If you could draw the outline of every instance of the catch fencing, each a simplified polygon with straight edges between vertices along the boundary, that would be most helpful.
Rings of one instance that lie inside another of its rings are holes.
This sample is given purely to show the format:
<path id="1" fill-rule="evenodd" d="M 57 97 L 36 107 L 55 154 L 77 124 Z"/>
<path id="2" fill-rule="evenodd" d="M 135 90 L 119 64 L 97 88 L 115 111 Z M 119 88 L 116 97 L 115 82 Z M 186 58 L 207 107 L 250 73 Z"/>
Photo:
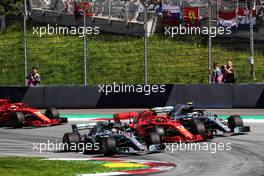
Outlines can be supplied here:
<path id="1" fill-rule="evenodd" d="M 264 42 L 258 37 L 258 33 L 254 36 L 254 80 L 250 78 L 251 67 L 248 61 L 252 54 L 251 46 L 249 35 L 249 29 L 231 36 L 220 36 L 212 37 L 212 49 L 208 48 L 208 35 L 191 35 L 187 34 L 167 35 L 163 25 L 158 32 L 149 34 L 148 38 L 144 41 L 145 33 L 140 33 L 136 36 L 114 34 L 101 32 L 96 35 L 96 29 L 91 28 L 92 34 L 84 36 L 81 30 L 74 33 L 60 34 L 54 32 L 59 25 L 38 23 L 30 18 L 31 9 L 40 10 L 44 17 L 47 11 L 54 12 L 54 18 L 64 14 L 81 19 L 85 13 L 87 19 L 98 18 L 123 21 L 127 23 L 136 23 L 144 25 L 144 5 L 139 1 L 116 0 L 77 1 L 71 0 L 30 0 L 27 4 L 29 8 L 26 23 L 26 37 L 23 32 L 23 14 L 19 17 L 5 17 L 6 28 L 0 32 L 0 85 L 25 85 L 26 73 L 30 73 L 32 67 L 36 66 L 42 78 L 41 85 L 89 85 L 117 83 L 122 84 L 140 84 L 144 83 L 153 84 L 198 83 L 208 83 L 208 57 L 211 52 L 209 69 L 215 61 L 220 66 L 226 64 L 229 59 L 234 63 L 236 83 L 264 82 Z M 208 26 L 210 1 L 205 0 L 197 1 L 174 0 L 169 2 L 170 5 L 185 7 L 199 7 L 199 21 L 201 25 Z M 218 10 L 232 10 L 237 8 L 238 4 L 223 0 L 220 6 L 212 0 L 212 24 L 218 24 Z M 146 4 L 150 19 L 150 14 L 157 14 L 162 23 L 163 18 L 157 9 L 157 4 L 150 0 Z M 40 30 L 46 28 L 46 33 L 49 28 L 53 28 L 53 33 L 40 36 Z M 264 24 L 257 24 L 255 32 L 262 32 Z M 81 20 L 79 27 L 84 25 Z M 168 1 L 162 0 L 163 5 Z"/>

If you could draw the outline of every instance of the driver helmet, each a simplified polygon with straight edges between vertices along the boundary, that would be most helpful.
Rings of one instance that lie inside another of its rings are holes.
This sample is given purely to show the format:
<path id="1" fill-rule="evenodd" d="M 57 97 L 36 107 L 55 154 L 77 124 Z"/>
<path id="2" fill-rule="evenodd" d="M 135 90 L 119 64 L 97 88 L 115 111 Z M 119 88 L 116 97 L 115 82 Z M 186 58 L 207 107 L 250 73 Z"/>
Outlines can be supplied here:
<path id="1" fill-rule="evenodd" d="M 118 133 L 118 129 L 114 128 L 111 129 L 112 134 L 117 134 Z"/>

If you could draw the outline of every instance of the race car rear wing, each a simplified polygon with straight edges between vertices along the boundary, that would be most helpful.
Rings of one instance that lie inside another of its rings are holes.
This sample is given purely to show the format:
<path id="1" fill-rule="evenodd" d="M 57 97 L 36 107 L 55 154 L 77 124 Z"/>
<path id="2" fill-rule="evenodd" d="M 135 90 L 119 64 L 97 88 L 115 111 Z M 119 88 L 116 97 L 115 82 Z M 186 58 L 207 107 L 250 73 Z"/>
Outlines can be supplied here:
<path id="1" fill-rule="evenodd" d="M 129 120 L 135 118 L 137 118 L 138 117 L 140 113 L 144 112 L 145 111 L 140 112 L 141 111 L 137 112 L 123 112 L 117 113 L 113 115 L 113 118 L 115 122 L 119 123 L 123 120 Z M 169 112 L 173 110 L 174 108 L 174 106 L 167 106 L 163 107 L 155 107 L 149 110 L 157 113 Z"/>
<path id="2" fill-rule="evenodd" d="M 150 110 L 153 111 L 157 113 L 168 112 L 172 111 L 175 107 L 173 106 L 167 106 L 163 107 L 155 107 Z"/>
<path id="3" fill-rule="evenodd" d="M 113 115 L 113 118 L 115 122 L 120 123 L 122 119 L 123 120 L 128 120 L 134 117 L 137 117 L 138 116 L 140 112 L 120 112 L 122 113 L 117 113 Z"/>
<path id="4" fill-rule="evenodd" d="M 85 130 L 89 129 L 89 130 L 93 128 L 97 123 L 89 123 L 87 124 L 72 124 L 72 129 L 74 133 L 78 133 L 79 130 Z"/>

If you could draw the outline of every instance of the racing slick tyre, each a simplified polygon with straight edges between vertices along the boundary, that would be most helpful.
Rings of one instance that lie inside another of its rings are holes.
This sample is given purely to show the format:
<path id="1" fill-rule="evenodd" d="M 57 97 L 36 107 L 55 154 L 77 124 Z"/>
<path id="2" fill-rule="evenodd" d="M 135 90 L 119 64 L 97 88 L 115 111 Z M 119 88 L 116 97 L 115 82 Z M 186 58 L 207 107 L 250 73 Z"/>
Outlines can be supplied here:
<path id="1" fill-rule="evenodd" d="M 205 126 L 201 121 L 195 120 L 194 122 L 193 120 L 194 130 L 195 134 L 199 134 L 204 138 L 202 139 L 206 139 L 206 130 Z"/>
<path id="2" fill-rule="evenodd" d="M 59 111 L 55 108 L 50 108 L 45 111 L 45 116 L 51 119 L 54 119 L 59 120 L 60 116 Z"/>
<path id="3" fill-rule="evenodd" d="M 76 133 L 65 133 L 63 137 L 62 141 L 64 145 L 63 144 L 64 148 L 64 151 L 77 151 L 77 147 L 80 141 L 80 136 Z M 74 149 L 76 150 L 71 150 Z"/>
<path id="4" fill-rule="evenodd" d="M 160 136 L 161 137 L 165 135 L 165 131 L 163 127 L 157 126 L 155 126 L 153 132 L 154 132 Z"/>
<path id="5" fill-rule="evenodd" d="M 106 137 L 108 138 L 104 138 L 102 139 L 101 148 L 101 152 L 106 156 L 111 156 L 115 155 L 116 151 L 116 142 L 114 138 L 112 137 Z"/>
<path id="6" fill-rule="evenodd" d="M 21 112 L 15 112 L 12 114 L 11 121 L 11 126 L 14 128 L 22 128 L 23 126 L 23 125 L 25 118 L 23 113 Z"/>
<path id="7" fill-rule="evenodd" d="M 150 132 L 146 138 L 146 143 L 148 150 L 151 145 L 161 144 L 160 136 L 156 133 L 154 132 Z"/>
<path id="8" fill-rule="evenodd" d="M 228 120 L 228 125 L 232 132 L 234 131 L 234 128 L 238 127 L 243 126 L 243 122 L 242 118 L 238 115 L 233 115 L 229 117 Z"/>

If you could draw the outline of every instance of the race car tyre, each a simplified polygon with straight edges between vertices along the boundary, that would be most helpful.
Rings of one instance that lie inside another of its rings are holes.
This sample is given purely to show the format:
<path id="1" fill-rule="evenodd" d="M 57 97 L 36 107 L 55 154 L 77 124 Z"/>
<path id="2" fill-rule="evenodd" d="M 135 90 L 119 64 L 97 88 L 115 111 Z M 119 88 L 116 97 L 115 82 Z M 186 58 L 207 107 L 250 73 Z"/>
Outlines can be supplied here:
<path id="1" fill-rule="evenodd" d="M 232 132 L 233 130 L 234 132 L 234 128 L 241 126 L 243 126 L 243 121 L 241 117 L 242 116 L 237 115 L 233 115 L 229 117 L 228 120 L 228 125 Z"/>
<path id="2" fill-rule="evenodd" d="M 12 115 L 11 122 L 11 126 L 14 128 L 22 128 L 23 126 L 23 125 L 25 118 L 23 113 L 21 112 L 14 112 Z"/>
<path id="3" fill-rule="evenodd" d="M 153 145 L 161 144 L 160 136 L 156 133 L 154 132 L 150 132 L 146 138 L 146 143 L 148 150 L 150 146 Z"/>
<path id="4" fill-rule="evenodd" d="M 153 133 L 154 132 L 157 134 L 161 137 L 165 135 L 165 132 L 164 128 L 159 126 L 155 126 L 154 129 Z"/>
<path id="5" fill-rule="evenodd" d="M 106 137 L 108 138 L 103 138 L 101 145 L 101 149 L 102 153 L 106 156 L 111 156 L 115 155 L 116 151 L 116 142 L 114 138 L 112 137 Z"/>
<path id="6" fill-rule="evenodd" d="M 45 111 L 45 116 L 51 119 L 54 119 L 59 120 L 60 116 L 59 111 L 55 108 L 50 108 Z"/>
<path id="7" fill-rule="evenodd" d="M 205 140 L 206 138 L 206 132 L 205 125 L 201 122 L 197 120 L 195 120 L 194 122 L 193 120 L 195 134 L 200 134 Z"/>
<path id="8" fill-rule="evenodd" d="M 62 141 L 64 145 L 64 151 L 79 151 L 76 149 L 78 149 L 77 147 L 80 141 L 80 137 L 79 134 L 75 133 L 65 133 L 63 137 Z"/>

